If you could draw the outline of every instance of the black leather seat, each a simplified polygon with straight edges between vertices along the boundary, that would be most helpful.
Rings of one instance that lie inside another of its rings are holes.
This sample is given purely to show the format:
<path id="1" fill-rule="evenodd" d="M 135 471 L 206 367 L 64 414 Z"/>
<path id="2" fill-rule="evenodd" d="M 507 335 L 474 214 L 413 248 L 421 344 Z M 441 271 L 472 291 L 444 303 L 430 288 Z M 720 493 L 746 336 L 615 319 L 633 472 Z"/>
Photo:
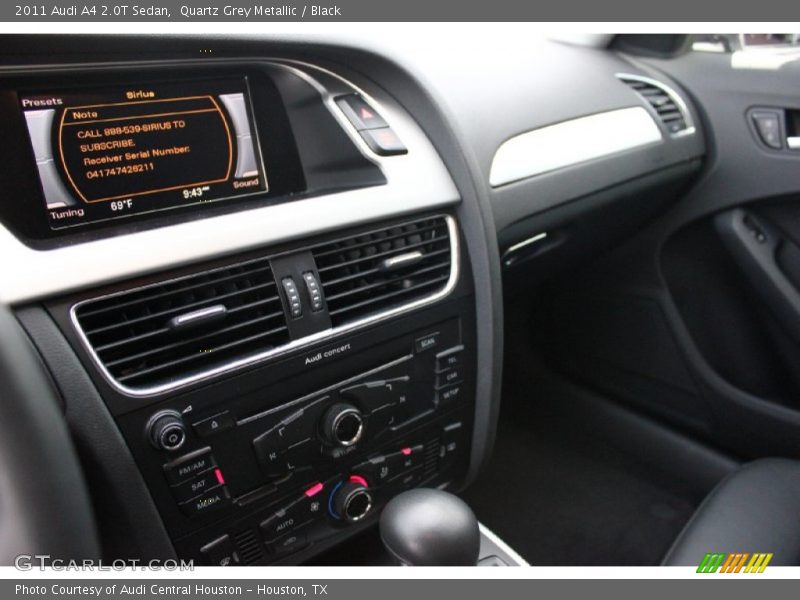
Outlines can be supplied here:
<path id="1" fill-rule="evenodd" d="M 771 565 L 800 565 L 800 461 L 773 458 L 760 460 L 747 464 L 720 482 L 704 501 L 678 537 L 664 560 L 665 565 L 699 565 L 705 554 L 711 552 L 731 553 L 736 552 L 774 553 Z"/>

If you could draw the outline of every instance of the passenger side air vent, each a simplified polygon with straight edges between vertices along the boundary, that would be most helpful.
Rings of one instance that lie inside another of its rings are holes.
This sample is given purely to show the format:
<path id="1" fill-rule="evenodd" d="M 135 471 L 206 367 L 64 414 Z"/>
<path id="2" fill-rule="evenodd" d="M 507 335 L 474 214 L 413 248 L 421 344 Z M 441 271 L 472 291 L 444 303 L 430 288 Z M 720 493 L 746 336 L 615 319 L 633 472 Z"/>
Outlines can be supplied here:
<path id="1" fill-rule="evenodd" d="M 312 253 L 315 259 L 333 326 L 343 325 L 441 292 L 446 288 L 451 275 L 452 252 L 450 228 L 445 217 L 436 217 L 378 230 L 314 247 Z"/>
<path id="2" fill-rule="evenodd" d="M 676 92 L 661 82 L 637 76 L 627 75 L 618 75 L 619 79 L 634 90 L 640 96 L 651 105 L 670 134 L 675 135 L 690 128 L 690 117 L 685 107 Z"/>
<path id="3" fill-rule="evenodd" d="M 78 304 L 74 309 L 73 316 L 86 341 L 109 376 L 127 390 L 154 392 L 200 372 L 207 372 L 242 358 L 270 350 L 289 341 L 289 335 L 281 303 L 268 261 L 262 259 L 194 275 Z"/>

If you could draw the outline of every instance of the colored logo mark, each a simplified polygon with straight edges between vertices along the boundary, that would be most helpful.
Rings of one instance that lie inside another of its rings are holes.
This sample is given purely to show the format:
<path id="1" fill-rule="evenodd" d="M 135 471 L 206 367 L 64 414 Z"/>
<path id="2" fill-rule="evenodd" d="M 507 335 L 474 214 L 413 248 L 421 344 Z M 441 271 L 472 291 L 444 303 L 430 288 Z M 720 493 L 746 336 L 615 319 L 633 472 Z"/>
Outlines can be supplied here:
<path id="1" fill-rule="evenodd" d="M 773 557 L 773 553 L 706 553 L 703 559 L 697 569 L 696 573 L 763 573 Z"/>

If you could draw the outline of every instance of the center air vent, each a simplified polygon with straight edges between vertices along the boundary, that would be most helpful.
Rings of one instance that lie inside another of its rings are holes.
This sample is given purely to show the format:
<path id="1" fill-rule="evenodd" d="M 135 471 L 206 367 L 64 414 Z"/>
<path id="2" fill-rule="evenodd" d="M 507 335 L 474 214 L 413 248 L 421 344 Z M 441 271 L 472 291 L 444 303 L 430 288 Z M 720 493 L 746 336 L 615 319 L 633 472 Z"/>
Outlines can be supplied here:
<path id="1" fill-rule="evenodd" d="M 109 376 L 127 391 L 154 392 L 201 372 L 208 372 L 242 358 L 268 351 L 290 340 L 281 303 L 268 261 L 260 259 L 82 303 L 74 307 L 74 318 L 90 347 Z"/>
<path id="2" fill-rule="evenodd" d="M 677 93 L 666 85 L 662 83 L 648 78 L 630 75 L 618 75 L 619 79 L 634 90 L 640 96 L 651 105 L 670 134 L 674 135 L 690 129 L 690 117 L 686 108 Z"/>
<path id="3" fill-rule="evenodd" d="M 445 291 L 451 276 L 452 246 L 451 232 L 445 217 L 437 217 L 372 231 L 360 235 L 313 247 L 312 252 L 315 259 L 333 326 L 344 325 Z"/>

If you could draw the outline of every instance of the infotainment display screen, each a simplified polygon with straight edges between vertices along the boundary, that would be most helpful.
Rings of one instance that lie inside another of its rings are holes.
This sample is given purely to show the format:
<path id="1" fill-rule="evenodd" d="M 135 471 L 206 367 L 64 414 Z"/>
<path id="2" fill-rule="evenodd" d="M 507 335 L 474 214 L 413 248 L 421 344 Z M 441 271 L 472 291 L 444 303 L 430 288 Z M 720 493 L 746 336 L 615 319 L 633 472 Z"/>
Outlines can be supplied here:
<path id="1" fill-rule="evenodd" d="M 255 125 L 247 79 L 243 78 L 158 83 L 120 87 L 74 89 L 69 91 L 20 93 L 18 97 L 32 147 L 45 202 L 44 210 L 51 228 L 56 229 L 143 213 L 267 192 L 269 188 Z"/>

